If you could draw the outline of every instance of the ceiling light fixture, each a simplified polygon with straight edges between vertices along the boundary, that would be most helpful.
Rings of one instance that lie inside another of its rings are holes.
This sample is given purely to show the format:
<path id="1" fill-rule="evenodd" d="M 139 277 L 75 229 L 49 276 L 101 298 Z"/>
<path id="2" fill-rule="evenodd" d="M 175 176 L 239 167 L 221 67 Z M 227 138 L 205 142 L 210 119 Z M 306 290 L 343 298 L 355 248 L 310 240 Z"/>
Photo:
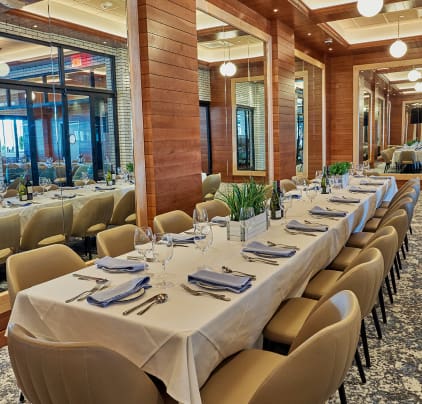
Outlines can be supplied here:
<path id="1" fill-rule="evenodd" d="M 8 76 L 10 72 L 10 68 L 8 64 L 5 62 L 0 62 L 0 77 L 4 77 Z"/>
<path id="2" fill-rule="evenodd" d="M 420 72 L 414 68 L 408 73 L 408 79 L 413 82 L 414 82 L 420 79 L 422 76 Z"/>
<path id="3" fill-rule="evenodd" d="M 383 5 L 383 0 L 358 0 L 357 3 L 357 7 L 358 11 L 362 16 L 367 17 L 372 17 L 379 13 L 381 10 L 384 4 Z"/>
<path id="4" fill-rule="evenodd" d="M 234 76 L 237 70 L 236 65 L 230 61 L 230 47 L 231 45 L 227 42 L 225 42 L 225 45 L 228 45 L 228 62 L 223 62 L 219 69 L 221 75 L 225 76 L 226 77 L 230 77 Z"/>
<path id="5" fill-rule="evenodd" d="M 407 51 L 407 47 L 406 43 L 401 40 L 400 39 L 400 27 L 399 20 L 400 22 L 399 18 L 398 21 L 397 40 L 391 44 L 390 48 L 389 49 L 390 55 L 395 58 L 399 58 L 403 57 L 406 53 Z M 401 18 L 402 16 L 398 17 Z"/>
<path id="6" fill-rule="evenodd" d="M 422 92 L 422 82 L 417 82 L 415 85 L 415 91 L 420 92 Z"/>

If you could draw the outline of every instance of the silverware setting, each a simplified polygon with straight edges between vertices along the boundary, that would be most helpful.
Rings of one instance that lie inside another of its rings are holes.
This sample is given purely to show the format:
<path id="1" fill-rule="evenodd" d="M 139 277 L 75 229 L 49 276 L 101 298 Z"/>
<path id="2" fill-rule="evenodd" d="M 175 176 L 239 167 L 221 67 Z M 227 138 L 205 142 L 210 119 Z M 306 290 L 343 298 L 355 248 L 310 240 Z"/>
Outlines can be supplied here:
<path id="1" fill-rule="evenodd" d="M 155 300 L 163 300 L 163 299 L 167 300 L 169 295 L 161 293 L 156 295 L 155 295 L 139 304 L 138 304 L 131 308 L 126 310 L 121 314 L 126 315 L 127 315 L 133 312 L 143 306 L 149 303 L 154 302 L 155 304 Z"/>
<path id="2" fill-rule="evenodd" d="M 284 227 L 284 231 L 292 235 L 303 235 L 315 237 L 316 235 L 316 234 L 309 232 L 300 231 L 294 230 L 295 231 L 285 228 Z"/>
<path id="3" fill-rule="evenodd" d="M 85 299 L 89 296 L 98 291 L 106 288 L 109 286 L 109 282 L 105 283 L 103 282 L 96 285 L 96 286 L 89 290 L 84 291 L 73 297 L 66 300 L 65 303 L 69 303 L 75 301 L 75 300 L 80 301 L 84 300 Z"/>
<path id="4" fill-rule="evenodd" d="M 321 215 L 310 213 L 309 215 L 312 217 L 319 219 L 325 219 L 330 220 L 337 221 L 340 219 L 338 218 L 326 215 L 322 215 L 321 213 Z"/>
<path id="5" fill-rule="evenodd" d="M 95 280 L 98 284 L 109 282 L 109 280 L 105 278 L 95 277 L 87 275 L 81 274 L 73 274 L 73 276 L 81 280 Z"/>
<path id="6" fill-rule="evenodd" d="M 157 295 L 155 299 L 146 307 L 137 313 L 137 315 L 141 315 L 147 311 L 155 304 L 161 304 L 167 302 L 168 298 L 168 295 L 164 293 L 160 293 L 162 294 Z"/>
<path id="7" fill-rule="evenodd" d="M 267 241 L 267 245 L 272 247 L 276 246 L 280 246 L 285 248 L 297 250 L 300 250 L 300 248 L 296 246 L 292 245 L 290 245 L 282 243 L 275 243 L 271 241 Z"/>
<path id="8" fill-rule="evenodd" d="M 328 224 L 320 222 L 315 222 L 307 220 L 304 220 L 304 223 L 312 225 L 319 225 L 328 226 Z"/>
<path id="9" fill-rule="evenodd" d="M 229 273 L 235 276 L 247 276 L 251 278 L 251 280 L 256 280 L 256 276 L 252 274 L 250 274 L 236 270 L 233 270 L 229 268 L 226 266 L 222 266 L 222 269 L 224 273 Z"/>
<path id="10" fill-rule="evenodd" d="M 278 262 L 275 260 L 262 257 L 255 256 L 251 256 L 241 252 L 241 256 L 249 262 L 260 262 L 272 265 L 278 265 Z"/>
<path id="11" fill-rule="evenodd" d="M 207 295 L 213 297 L 217 299 L 226 301 L 230 301 L 231 299 L 225 295 L 212 292 L 194 289 L 184 284 L 179 285 L 186 291 L 191 294 L 195 296 Z"/>

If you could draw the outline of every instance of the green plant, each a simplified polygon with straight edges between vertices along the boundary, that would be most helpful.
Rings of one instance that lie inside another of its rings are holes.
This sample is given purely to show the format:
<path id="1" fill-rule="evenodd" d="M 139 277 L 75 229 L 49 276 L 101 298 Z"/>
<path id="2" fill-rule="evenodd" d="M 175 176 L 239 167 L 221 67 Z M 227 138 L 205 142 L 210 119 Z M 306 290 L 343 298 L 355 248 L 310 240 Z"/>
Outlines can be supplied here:
<path id="1" fill-rule="evenodd" d="M 252 207 L 254 208 L 255 216 L 265 211 L 266 196 L 265 195 L 265 185 L 255 183 L 254 179 L 252 177 L 247 183 L 239 184 L 231 184 L 231 189 L 226 193 L 220 193 L 217 198 L 225 202 L 229 207 L 231 211 L 231 220 L 239 221 L 240 208 Z"/>
<path id="2" fill-rule="evenodd" d="M 351 164 L 348 162 L 335 162 L 329 166 L 329 174 L 332 175 L 343 175 L 347 173 L 351 167 Z"/>
<path id="3" fill-rule="evenodd" d="M 415 140 L 410 140 L 405 143 L 409 146 L 410 146 L 417 142 L 417 139 L 413 139 Z"/>
<path id="4" fill-rule="evenodd" d="M 126 168 L 128 172 L 133 172 L 134 170 L 134 166 L 132 162 L 130 162 L 126 164 Z"/>

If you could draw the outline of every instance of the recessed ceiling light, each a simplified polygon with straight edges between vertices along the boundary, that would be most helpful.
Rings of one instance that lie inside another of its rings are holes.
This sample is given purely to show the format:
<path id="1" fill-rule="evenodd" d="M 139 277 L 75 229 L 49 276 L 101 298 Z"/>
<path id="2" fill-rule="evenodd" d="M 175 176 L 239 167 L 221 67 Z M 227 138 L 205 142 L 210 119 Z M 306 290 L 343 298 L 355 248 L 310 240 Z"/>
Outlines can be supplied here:
<path id="1" fill-rule="evenodd" d="M 277 9 L 273 9 L 273 12 L 276 13 L 280 10 Z"/>
<path id="2" fill-rule="evenodd" d="M 103 41 L 103 44 L 107 44 L 108 42 L 107 41 Z"/>
<path id="3" fill-rule="evenodd" d="M 330 51 L 332 51 L 334 49 L 330 47 L 330 48 L 327 49 Z"/>
<path id="4" fill-rule="evenodd" d="M 408 74 L 408 79 L 411 81 L 416 81 L 420 79 L 422 75 L 421 75 L 420 71 L 416 70 L 417 69 L 412 69 Z"/>
<path id="5" fill-rule="evenodd" d="M 36 28 L 38 28 L 38 26 L 39 25 L 35 24 L 31 27 Z"/>
<path id="6" fill-rule="evenodd" d="M 312 34 L 313 33 L 309 32 L 308 31 L 307 36 L 312 36 Z"/>

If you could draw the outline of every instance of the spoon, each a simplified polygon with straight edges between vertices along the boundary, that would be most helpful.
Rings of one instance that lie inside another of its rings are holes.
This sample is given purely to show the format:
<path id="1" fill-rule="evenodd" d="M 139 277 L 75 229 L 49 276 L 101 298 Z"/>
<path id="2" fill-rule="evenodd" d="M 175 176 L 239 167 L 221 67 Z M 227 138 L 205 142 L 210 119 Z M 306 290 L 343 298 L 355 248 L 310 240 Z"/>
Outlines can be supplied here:
<path id="1" fill-rule="evenodd" d="M 158 294 L 152 302 L 145 308 L 138 312 L 137 311 L 137 315 L 141 315 L 151 308 L 154 304 L 160 304 L 165 303 L 168 299 L 168 295 L 164 293 L 160 293 L 162 294 Z"/>
<path id="2" fill-rule="evenodd" d="M 256 280 L 256 276 L 252 274 L 245 273 L 240 271 L 234 270 L 231 269 L 226 266 L 222 266 L 222 269 L 224 273 L 230 273 L 236 276 L 247 276 L 251 278 L 251 280 Z"/>

